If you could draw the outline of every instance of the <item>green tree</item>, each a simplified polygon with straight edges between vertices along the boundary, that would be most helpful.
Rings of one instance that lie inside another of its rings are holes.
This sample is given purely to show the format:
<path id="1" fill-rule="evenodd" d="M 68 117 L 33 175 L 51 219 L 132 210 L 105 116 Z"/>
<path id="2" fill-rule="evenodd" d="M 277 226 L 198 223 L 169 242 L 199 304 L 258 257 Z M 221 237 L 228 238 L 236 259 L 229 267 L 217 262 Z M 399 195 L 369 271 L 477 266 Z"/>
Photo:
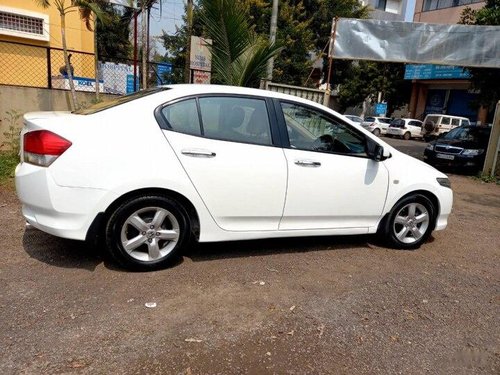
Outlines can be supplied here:
<path id="1" fill-rule="evenodd" d="M 349 77 L 344 83 L 340 85 L 339 96 L 339 103 L 344 109 L 350 106 L 355 106 L 364 101 L 367 97 L 371 97 L 374 101 L 377 97 L 379 91 L 383 94 L 382 99 L 389 103 L 388 113 L 390 113 L 396 108 L 406 103 L 411 93 L 411 82 L 403 79 L 405 66 L 400 63 L 390 63 L 366 61 L 360 61 L 352 64 L 345 75 Z"/>
<path id="2" fill-rule="evenodd" d="M 474 104 L 489 108 L 493 108 L 500 97 L 500 87 L 497 82 L 500 82 L 500 69 L 496 68 L 468 68 L 472 77 L 471 79 L 473 88 L 479 91 L 477 100 Z M 487 0 L 484 7 L 475 11 L 468 7 L 463 10 L 461 16 L 460 23 L 472 25 L 500 25 L 500 0 Z"/>
<path id="3" fill-rule="evenodd" d="M 91 28 L 91 18 L 92 14 L 99 18 L 102 16 L 102 12 L 99 6 L 98 1 L 90 0 L 34 0 L 38 5 L 44 8 L 48 8 L 52 5 L 56 8 L 60 15 L 61 27 L 61 37 L 63 48 L 63 53 L 71 94 L 71 105 L 73 109 L 78 109 L 80 105 L 79 104 L 76 96 L 76 92 L 73 79 L 72 68 L 68 56 L 66 34 L 66 15 L 74 11 L 79 11 L 81 19 L 85 21 L 88 28 Z"/>
<path id="4" fill-rule="evenodd" d="M 276 41 L 285 48 L 276 57 L 274 62 L 273 77 L 274 82 L 296 85 L 302 85 L 307 78 L 312 67 L 312 62 L 309 57 L 310 53 L 315 50 L 314 33 L 311 27 L 312 21 L 311 14 L 307 11 L 302 0 L 298 1 L 294 0 L 282 0 L 279 5 L 279 10 Z M 272 0 L 247 0 L 250 18 L 256 32 L 266 37 L 269 32 Z"/>
<path id="5" fill-rule="evenodd" d="M 133 46 L 130 40 L 130 23 L 133 17 L 133 10 L 130 8 L 118 7 L 106 2 L 107 3 L 101 6 L 103 12 L 109 21 L 105 22 L 98 19 L 96 31 L 97 49 L 99 55 L 109 60 L 129 59 L 131 56 Z"/>
<path id="6" fill-rule="evenodd" d="M 171 74 L 164 78 L 173 83 L 183 83 L 188 81 L 185 76 L 185 69 L 189 35 L 187 27 L 187 21 L 186 16 L 183 16 L 184 24 L 180 27 L 176 27 L 176 31 L 172 36 L 163 31 L 163 35 L 160 38 L 166 52 L 165 56 L 161 57 L 157 56 L 156 61 L 160 62 L 162 61 L 169 62 L 173 65 L 173 70 Z M 192 35 L 203 35 L 203 30 L 199 15 L 199 7 L 195 4 L 193 8 Z"/>
<path id="7" fill-rule="evenodd" d="M 248 9 L 245 4 L 237 0 L 201 0 L 201 6 L 200 17 L 206 34 L 213 42 L 211 50 L 212 54 L 212 69 L 214 82 L 224 84 L 242 86 L 258 86 L 260 80 L 265 74 L 267 61 L 278 53 L 282 48 L 277 45 L 271 45 L 267 38 L 257 35 L 247 22 L 248 16 Z"/>

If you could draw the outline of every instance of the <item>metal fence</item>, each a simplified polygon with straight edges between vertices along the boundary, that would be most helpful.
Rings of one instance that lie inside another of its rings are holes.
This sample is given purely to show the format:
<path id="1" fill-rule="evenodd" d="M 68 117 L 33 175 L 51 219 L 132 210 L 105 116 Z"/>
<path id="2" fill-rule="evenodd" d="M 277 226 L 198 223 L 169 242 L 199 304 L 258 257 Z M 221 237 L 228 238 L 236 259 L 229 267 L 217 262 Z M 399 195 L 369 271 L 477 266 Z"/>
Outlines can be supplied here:
<path id="1" fill-rule="evenodd" d="M 31 45 L 12 42 L 0 41 L 0 85 L 4 85 L 58 89 L 69 89 L 69 83 L 62 49 Z M 111 59 L 104 56 L 99 58 L 99 91 L 103 93 L 123 95 L 138 90 L 142 85 L 143 76 L 140 61 L 136 61 L 136 67 L 134 75 L 134 61 L 125 59 Z M 91 53 L 69 50 L 69 55 L 76 91 L 95 92 L 96 86 L 95 55 Z M 168 83 L 172 68 L 171 64 L 148 62 L 147 67 L 147 78 L 148 87 Z"/>

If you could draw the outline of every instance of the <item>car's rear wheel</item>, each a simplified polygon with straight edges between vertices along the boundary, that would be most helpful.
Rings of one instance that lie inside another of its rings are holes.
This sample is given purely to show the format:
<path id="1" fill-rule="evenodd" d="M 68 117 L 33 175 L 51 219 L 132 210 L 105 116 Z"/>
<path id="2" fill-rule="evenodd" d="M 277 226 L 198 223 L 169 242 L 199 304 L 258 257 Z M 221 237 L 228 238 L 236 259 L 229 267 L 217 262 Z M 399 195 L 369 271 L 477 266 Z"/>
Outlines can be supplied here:
<path id="1" fill-rule="evenodd" d="M 431 201 L 426 196 L 419 194 L 415 194 L 404 198 L 397 203 L 393 208 L 386 219 L 381 229 L 380 233 L 387 242 L 389 246 L 404 249 L 414 249 L 418 247 L 427 240 L 435 226 L 436 216 L 436 209 Z"/>
<path id="2" fill-rule="evenodd" d="M 183 207 L 174 200 L 163 196 L 152 195 L 134 198 L 125 202 L 116 209 L 109 218 L 106 228 L 106 245 L 111 256 L 119 263 L 127 269 L 146 271 L 163 268 L 169 265 L 177 258 L 189 232 L 189 219 Z"/>
<path id="3" fill-rule="evenodd" d="M 380 129 L 376 129 L 378 128 L 374 129 L 372 133 L 376 136 L 380 136 Z"/>
<path id="4" fill-rule="evenodd" d="M 411 133 L 410 132 L 406 132 L 403 136 L 403 139 L 406 140 L 410 140 L 411 136 Z"/>

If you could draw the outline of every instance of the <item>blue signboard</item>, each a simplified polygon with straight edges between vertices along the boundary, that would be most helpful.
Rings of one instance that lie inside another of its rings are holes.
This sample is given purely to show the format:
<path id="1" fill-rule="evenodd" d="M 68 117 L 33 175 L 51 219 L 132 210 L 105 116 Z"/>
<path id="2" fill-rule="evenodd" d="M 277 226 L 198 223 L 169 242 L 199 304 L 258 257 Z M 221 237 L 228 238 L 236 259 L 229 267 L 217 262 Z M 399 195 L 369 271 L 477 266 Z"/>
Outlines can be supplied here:
<path id="1" fill-rule="evenodd" d="M 172 73 L 173 68 L 171 63 L 162 63 L 157 65 L 157 85 L 169 84 L 170 82 L 166 79 L 165 75 L 168 74 Z"/>
<path id="2" fill-rule="evenodd" d="M 127 74 L 127 76 L 126 93 L 129 94 L 135 92 L 136 90 L 134 87 L 134 75 L 132 74 Z M 138 79 L 137 81 L 137 87 L 139 84 Z"/>
<path id="3" fill-rule="evenodd" d="M 376 115 L 385 115 L 387 112 L 387 103 L 376 103 L 375 106 L 375 111 Z"/>
<path id="4" fill-rule="evenodd" d="M 410 80 L 415 79 L 469 79 L 471 76 L 468 70 L 464 69 L 463 67 L 426 64 L 417 65 L 413 64 L 406 64 L 404 79 Z"/>

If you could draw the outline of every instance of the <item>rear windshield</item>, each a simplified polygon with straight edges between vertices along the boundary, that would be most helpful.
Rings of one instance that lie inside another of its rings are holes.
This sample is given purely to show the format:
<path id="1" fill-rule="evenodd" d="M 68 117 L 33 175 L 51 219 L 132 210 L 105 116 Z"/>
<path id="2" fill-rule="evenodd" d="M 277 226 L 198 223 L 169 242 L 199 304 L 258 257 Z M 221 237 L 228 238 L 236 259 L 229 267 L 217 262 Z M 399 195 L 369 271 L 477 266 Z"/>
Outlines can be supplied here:
<path id="1" fill-rule="evenodd" d="M 88 115 L 96 113 L 119 105 L 153 94 L 170 89 L 162 86 L 143 90 L 130 94 L 118 97 L 91 105 L 90 107 L 79 109 L 72 112 L 74 114 L 84 115 Z"/>
<path id="2" fill-rule="evenodd" d="M 375 118 L 373 117 L 365 117 L 365 121 L 370 122 L 376 121 L 375 120 Z"/>
<path id="3" fill-rule="evenodd" d="M 389 118 L 380 118 L 378 119 L 380 123 L 384 123 L 389 124 L 391 123 L 391 119 Z"/>

